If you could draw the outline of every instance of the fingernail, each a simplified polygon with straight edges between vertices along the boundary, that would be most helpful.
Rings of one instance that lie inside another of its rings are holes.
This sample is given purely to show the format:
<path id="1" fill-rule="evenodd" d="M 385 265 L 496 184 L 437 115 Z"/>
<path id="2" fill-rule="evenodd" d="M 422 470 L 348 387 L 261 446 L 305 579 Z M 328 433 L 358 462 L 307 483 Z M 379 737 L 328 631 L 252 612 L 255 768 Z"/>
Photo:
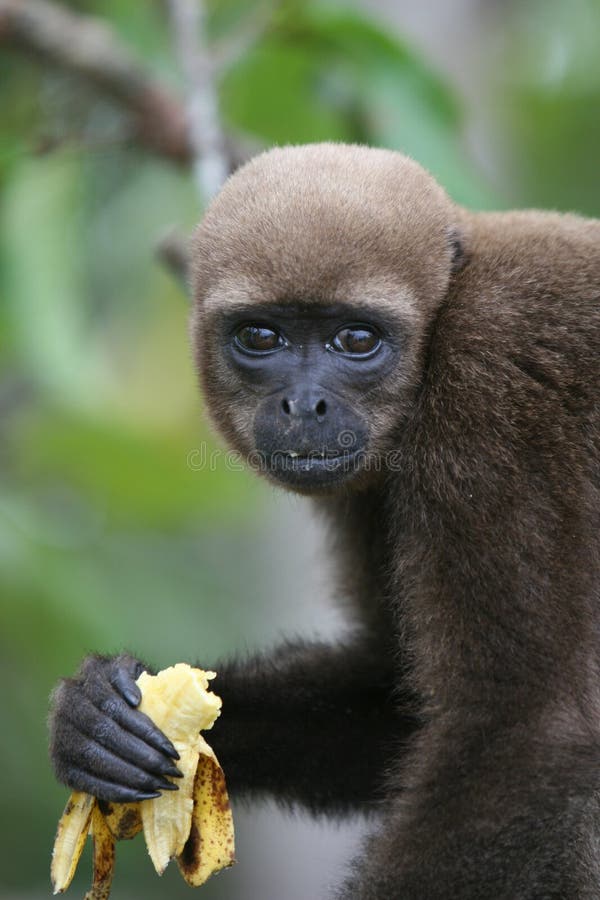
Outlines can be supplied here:
<path id="1" fill-rule="evenodd" d="M 161 743 L 162 748 L 165 753 L 169 756 L 175 759 L 180 759 L 180 756 L 172 743 L 166 737 Z"/>
<path id="2" fill-rule="evenodd" d="M 179 778 L 183 777 L 183 774 L 179 768 L 172 764 L 170 764 L 164 768 L 162 774 L 171 776 L 172 777 Z"/>
<path id="3" fill-rule="evenodd" d="M 146 792 L 148 793 L 141 792 L 136 795 L 136 802 L 149 799 L 154 799 L 160 797 L 160 792 L 156 791 L 157 792 Z"/>
<path id="4" fill-rule="evenodd" d="M 165 781 L 162 782 L 160 786 L 160 790 L 164 790 L 175 791 L 179 789 L 178 785 L 171 782 L 165 780 Z"/>
<path id="5" fill-rule="evenodd" d="M 141 698 L 141 693 L 138 688 L 138 690 L 130 689 L 128 688 L 124 693 L 124 697 L 127 703 L 132 706 L 136 706 L 140 704 Z"/>

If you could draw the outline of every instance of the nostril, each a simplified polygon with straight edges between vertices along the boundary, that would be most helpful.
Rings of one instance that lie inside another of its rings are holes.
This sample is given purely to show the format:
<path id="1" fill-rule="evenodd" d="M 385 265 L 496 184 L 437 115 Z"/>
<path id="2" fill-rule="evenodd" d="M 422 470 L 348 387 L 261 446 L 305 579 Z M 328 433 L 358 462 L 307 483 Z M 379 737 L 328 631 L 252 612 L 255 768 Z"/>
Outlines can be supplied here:
<path id="1" fill-rule="evenodd" d="M 326 412 L 327 406 L 325 400 L 320 400 L 315 407 L 315 411 L 318 416 L 324 416 Z"/>
<path id="2" fill-rule="evenodd" d="M 290 411 L 290 406 L 288 400 L 284 398 L 282 401 L 281 406 L 283 411 L 286 415 L 290 415 L 291 409 Z"/>

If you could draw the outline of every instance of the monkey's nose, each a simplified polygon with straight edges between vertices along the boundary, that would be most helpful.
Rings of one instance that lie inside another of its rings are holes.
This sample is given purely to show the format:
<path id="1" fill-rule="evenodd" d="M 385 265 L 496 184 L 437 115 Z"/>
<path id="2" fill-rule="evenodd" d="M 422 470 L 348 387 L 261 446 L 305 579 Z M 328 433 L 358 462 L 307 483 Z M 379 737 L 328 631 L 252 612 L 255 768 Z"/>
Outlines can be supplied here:
<path id="1" fill-rule="evenodd" d="M 293 418 L 316 418 L 318 422 L 323 420 L 327 412 L 327 402 L 321 397 L 308 396 L 303 398 L 283 398 L 281 402 L 281 408 L 284 415 Z"/>

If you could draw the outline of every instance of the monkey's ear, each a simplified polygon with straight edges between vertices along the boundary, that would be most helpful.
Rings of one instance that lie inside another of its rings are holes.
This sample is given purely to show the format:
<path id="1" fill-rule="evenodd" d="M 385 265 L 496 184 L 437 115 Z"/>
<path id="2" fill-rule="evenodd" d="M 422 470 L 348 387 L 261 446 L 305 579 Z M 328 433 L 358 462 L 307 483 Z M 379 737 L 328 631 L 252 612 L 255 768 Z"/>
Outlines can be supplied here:
<path id="1" fill-rule="evenodd" d="M 467 262 L 467 256 L 463 241 L 463 237 L 460 231 L 454 226 L 449 226 L 446 230 L 449 245 L 451 253 L 451 270 L 453 274 L 461 270 Z"/>

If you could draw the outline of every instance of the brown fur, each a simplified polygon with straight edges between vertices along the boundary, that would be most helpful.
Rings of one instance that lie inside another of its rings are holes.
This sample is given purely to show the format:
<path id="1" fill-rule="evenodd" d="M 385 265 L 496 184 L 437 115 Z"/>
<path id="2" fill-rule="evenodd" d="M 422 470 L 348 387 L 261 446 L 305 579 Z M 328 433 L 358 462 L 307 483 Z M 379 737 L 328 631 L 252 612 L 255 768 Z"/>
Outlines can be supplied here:
<path id="1" fill-rule="evenodd" d="M 403 791 L 385 830 L 342 895 L 349 898 L 567 898 L 600 896 L 599 858 L 590 859 L 600 745 L 600 701 L 598 672 L 600 487 L 600 222 L 539 211 L 477 215 L 455 206 L 428 174 L 412 161 L 390 151 L 326 144 L 273 150 L 255 159 L 231 178 L 197 230 L 193 244 L 194 311 L 191 329 L 210 413 L 230 443 L 247 454 L 252 448 L 252 402 L 222 359 L 213 328 L 214 316 L 227 305 L 292 302 L 316 305 L 347 300 L 388 310 L 411 336 L 403 362 L 367 397 L 372 449 L 380 453 L 394 449 L 401 466 L 360 480 L 316 502 L 331 520 L 341 551 L 341 568 L 352 566 L 351 592 L 369 633 L 378 635 L 382 650 L 401 660 L 398 691 L 416 692 L 429 723 L 388 788 Z M 457 265 L 453 264 L 452 245 L 457 235 L 462 249 Z"/>
<path id="2" fill-rule="evenodd" d="M 335 643 L 289 641 L 267 655 L 215 663 L 224 711 L 210 736 L 233 793 L 266 793 L 328 813 L 378 808 L 384 819 L 339 893 L 340 900 L 596 900 L 600 895 L 600 671 L 600 222 L 541 212 L 476 214 L 457 207 L 418 165 L 395 153 L 356 147 L 318 145 L 272 150 L 234 174 L 194 235 L 192 337 L 210 415 L 231 446 L 248 455 L 273 432 L 316 443 L 333 425 L 356 422 L 362 444 L 382 464 L 339 481 L 303 482 L 330 526 L 340 594 L 347 596 L 354 626 L 348 637 Z M 91 657 L 55 691 L 51 727 L 51 754 L 56 773 L 70 787 L 115 803 L 155 796 L 172 774 L 171 748 L 135 708 L 140 696 L 134 680 L 144 666 L 133 657 Z M 386 339 L 374 365 L 334 357 L 322 340 L 340 317 L 322 304 L 338 304 L 360 323 L 385 318 Z M 290 352 L 241 364 L 234 347 L 239 316 L 268 320 L 274 303 L 284 304 L 294 339 Z M 292 425 L 285 405 L 291 364 L 301 389 L 316 384 L 327 413 L 317 425 L 315 394 Z"/>

